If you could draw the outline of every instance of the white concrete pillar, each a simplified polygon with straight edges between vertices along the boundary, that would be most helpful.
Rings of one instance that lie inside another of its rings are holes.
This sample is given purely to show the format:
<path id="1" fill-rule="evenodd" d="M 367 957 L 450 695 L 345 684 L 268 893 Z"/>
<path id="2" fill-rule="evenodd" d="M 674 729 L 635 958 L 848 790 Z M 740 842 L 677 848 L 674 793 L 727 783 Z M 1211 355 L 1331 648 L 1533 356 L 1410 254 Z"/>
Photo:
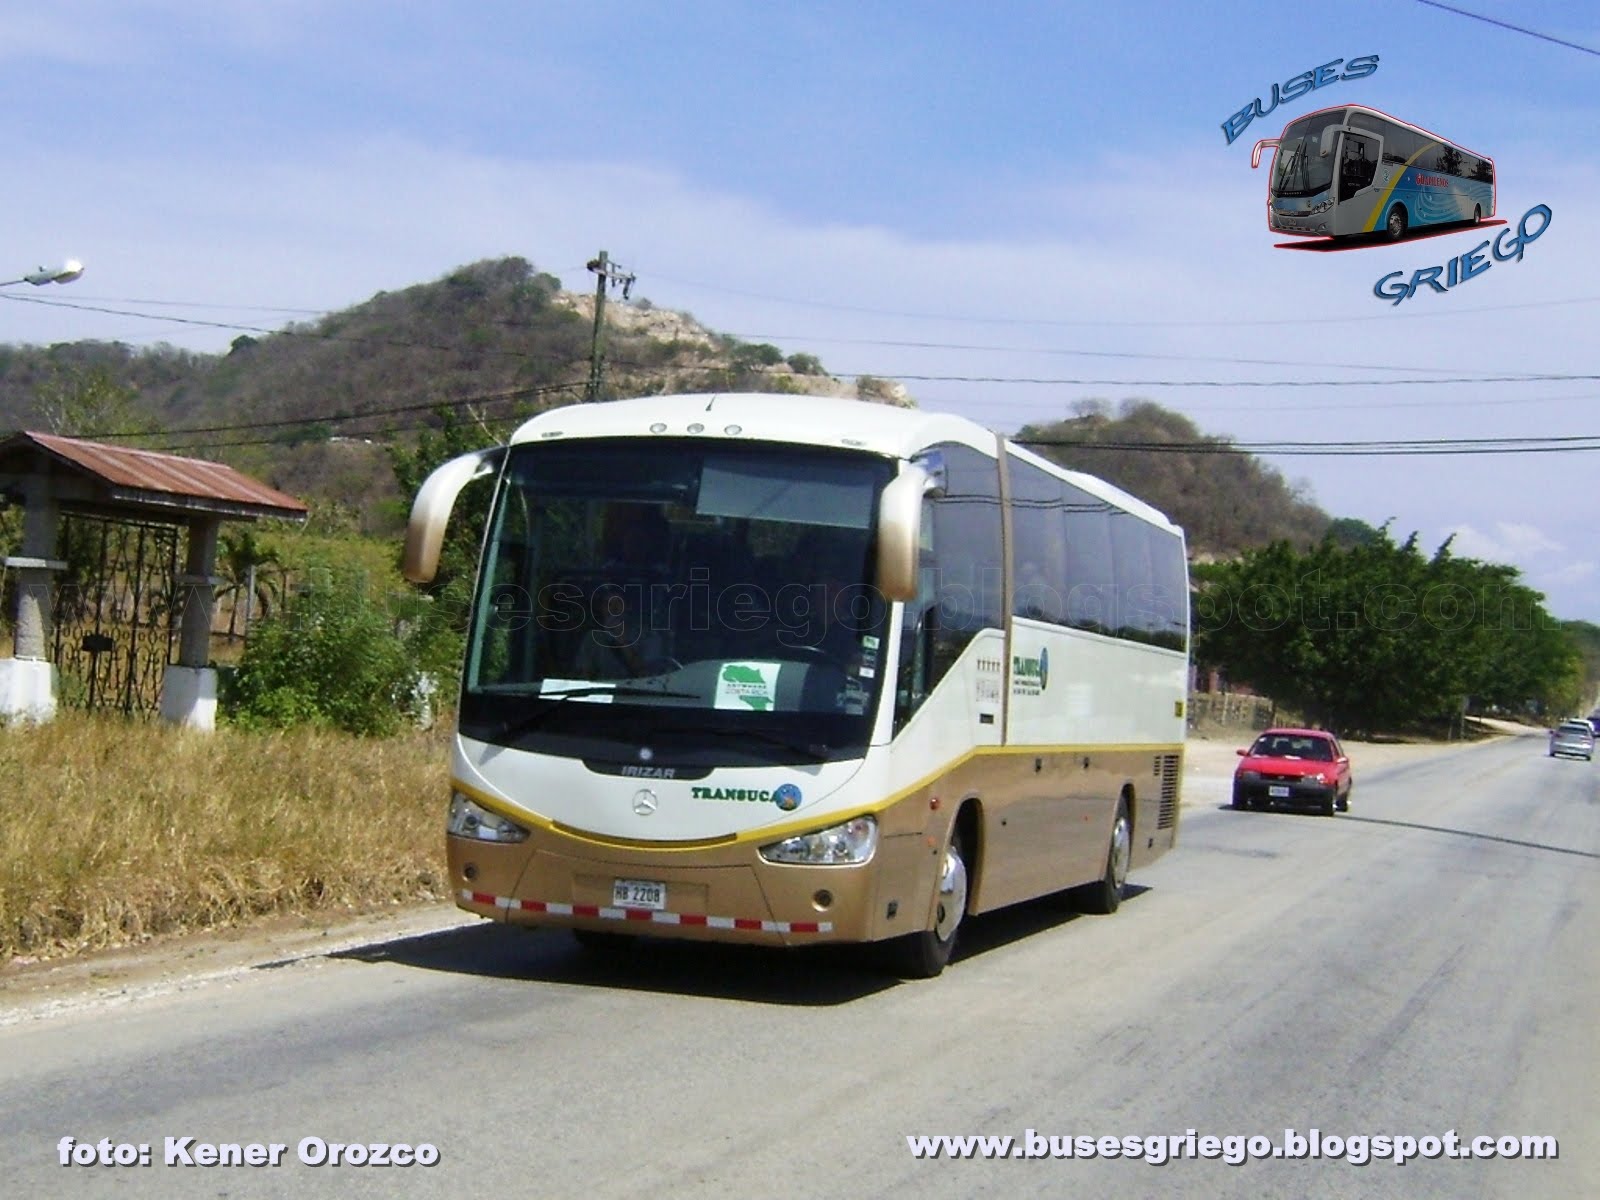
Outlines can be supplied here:
<path id="1" fill-rule="evenodd" d="M 54 575 L 65 568 L 65 562 L 54 558 L 60 513 L 44 477 L 27 479 L 24 488 L 24 524 L 21 554 L 5 558 L 4 566 L 17 573 L 17 609 L 14 628 L 14 658 L 0 661 L 0 715 L 42 721 L 52 718 L 56 710 L 55 669 L 50 659 Z"/>
<path id="2" fill-rule="evenodd" d="M 185 570 L 176 581 L 180 606 L 179 662 L 164 672 L 160 715 L 170 722 L 208 731 L 215 728 L 217 672 L 208 666 L 217 581 L 214 571 L 220 519 L 213 516 L 196 516 L 190 519 Z"/>

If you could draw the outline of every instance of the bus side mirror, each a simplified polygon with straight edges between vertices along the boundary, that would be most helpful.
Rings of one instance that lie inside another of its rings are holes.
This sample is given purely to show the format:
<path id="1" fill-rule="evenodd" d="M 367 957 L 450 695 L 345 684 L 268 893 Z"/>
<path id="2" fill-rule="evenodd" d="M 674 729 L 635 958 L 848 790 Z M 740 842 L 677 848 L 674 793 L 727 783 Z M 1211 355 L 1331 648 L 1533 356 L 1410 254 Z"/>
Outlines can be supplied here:
<path id="1" fill-rule="evenodd" d="M 1252 169 L 1258 169 L 1263 150 L 1267 148 L 1277 149 L 1281 144 L 1281 139 L 1259 139 L 1253 147 L 1251 161 Z"/>
<path id="2" fill-rule="evenodd" d="M 880 497 L 877 536 L 876 586 L 886 601 L 909 601 L 916 597 L 918 590 L 918 565 L 923 499 L 931 480 L 920 466 L 908 465 L 885 486 Z"/>
<path id="3" fill-rule="evenodd" d="M 446 525 L 458 494 L 468 483 L 498 470 L 505 454 L 506 447 L 495 447 L 460 456 L 445 463 L 433 471 L 420 488 L 414 501 L 406 532 L 402 568 L 404 577 L 415 583 L 430 583 L 436 575 Z"/>
<path id="4" fill-rule="evenodd" d="M 1332 151 L 1334 142 L 1340 133 L 1347 131 L 1347 127 L 1339 125 L 1330 125 L 1323 130 L 1320 141 L 1319 157 L 1327 157 Z"/>

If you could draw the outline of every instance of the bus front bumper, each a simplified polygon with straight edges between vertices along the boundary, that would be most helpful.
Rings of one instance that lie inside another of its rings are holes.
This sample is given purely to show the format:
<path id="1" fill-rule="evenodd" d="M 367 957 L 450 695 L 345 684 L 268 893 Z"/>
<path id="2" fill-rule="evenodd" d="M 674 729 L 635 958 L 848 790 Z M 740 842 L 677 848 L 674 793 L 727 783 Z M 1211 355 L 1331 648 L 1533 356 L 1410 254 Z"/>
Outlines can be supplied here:
<path id="1" fill-rule="evenodd" d="M 833 941 L 869 941 L 919 930 L 924 915 L 911 898 L 931 895 L 935 857 L 925 851 L 923 837 L 882 837 L 871 862 L 857 866 L 776 865 L 763 862 L 753 842 L 697 851 L 694 865 L 685 865 L 683 852 L 606 845 L 540 828 L 523 843 L 503 844 L 447 835 L 449 873 L 457 906 L 485 917 L 512 924 L 582 928 L 656 937 L 798 946 Z"/>

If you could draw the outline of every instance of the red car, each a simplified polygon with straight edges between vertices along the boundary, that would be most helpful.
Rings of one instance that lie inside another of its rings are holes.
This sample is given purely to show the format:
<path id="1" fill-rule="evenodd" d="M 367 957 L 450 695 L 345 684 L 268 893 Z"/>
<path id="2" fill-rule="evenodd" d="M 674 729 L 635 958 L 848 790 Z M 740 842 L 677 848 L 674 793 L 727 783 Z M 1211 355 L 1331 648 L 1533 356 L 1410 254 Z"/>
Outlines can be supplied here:
<path id="1" fill-rule="evenodd" d="M 1334 735 L 1326 731 L 1292 728 L 1276 728 L 1263 731 L 1250 748 L 1236 751 L 1242 758 L 1235 772 L 1231 805 L 1236 809 L 1269 807 L 1274 804 L 1315 806 L 1325 815 L 1348 810 L 1352 781 L 1349 759 Z"/>

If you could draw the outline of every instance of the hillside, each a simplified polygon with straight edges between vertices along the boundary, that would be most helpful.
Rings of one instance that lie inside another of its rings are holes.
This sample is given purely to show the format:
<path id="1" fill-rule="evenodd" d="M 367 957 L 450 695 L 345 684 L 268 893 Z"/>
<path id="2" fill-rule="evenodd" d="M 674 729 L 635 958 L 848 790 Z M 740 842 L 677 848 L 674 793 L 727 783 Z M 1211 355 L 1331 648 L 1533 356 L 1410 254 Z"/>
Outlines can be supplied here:
<path id="1" fill-rule="evenodd" d="M 581 399 L 589 373 L 594 294 L 569 292 L 519 257 L 466 265 L 438 280 L 376 295 L 361 304 L 271 334 L 241 334 L 226 353 L 204 355 L 162 346 L 136 350 L 120 343 L 82 342 L 48 346 L 0 346 L 0 429 L 41 428 L 209 457 L 230 463 L 311 501 L 316 528 L 393 535 L 407 503 L 396 484 L 390 453 L 438 425 L 441 405 L 493 441 L 534 411 Z M 1117 418 L 1091 404 L 1077 420 L 1024 430 L 1022 435 L 1073 443 L 1044 448 L 1056 460 L 1105 476 L 1162 507 L 1187 527 L 1196 550 L 1218 554 L 1285 536 L 1299 542 L 1321 535 L 1329 517 L 1299 498 L 1277 473 L 1249 456 L 1094 449 L 1094 443 L 1206 441 L 1189 419 L 1142 400 L 1125 405 Z M 816 356 L 740 341 L 706 328 L 690 316 L 612 297 L 606 309 L 606 395 L 698 390 L 744 390 L 853 396 L 906 406 L 913 402 L 901 384 L 878 380 L 846 381 L 829 376 Z"/>
<path id="2" fill-rule="evenodd" d="M 1189 418 L 1148 401 L 1126 401 L 1114 417 L 1102 402 L 1080 403 L 1077 418 L 1049 424 L 1024 426 L 1015 439 L 1064 466 L 1102 477 L 1151 503 L 1185 528 L 1192 553 L 1204 556 L 1225 556 L 1281 539 L 1304 545 L 1317 541 L 1330 530 L 1330 516 L 1300 494 L 1277 471 L 1252 455 L 1227 451 L 1228 439 L 1204 434 Z M 1187 445 L 1205 447 L 1194 452 L 1130 447 Z"/>

